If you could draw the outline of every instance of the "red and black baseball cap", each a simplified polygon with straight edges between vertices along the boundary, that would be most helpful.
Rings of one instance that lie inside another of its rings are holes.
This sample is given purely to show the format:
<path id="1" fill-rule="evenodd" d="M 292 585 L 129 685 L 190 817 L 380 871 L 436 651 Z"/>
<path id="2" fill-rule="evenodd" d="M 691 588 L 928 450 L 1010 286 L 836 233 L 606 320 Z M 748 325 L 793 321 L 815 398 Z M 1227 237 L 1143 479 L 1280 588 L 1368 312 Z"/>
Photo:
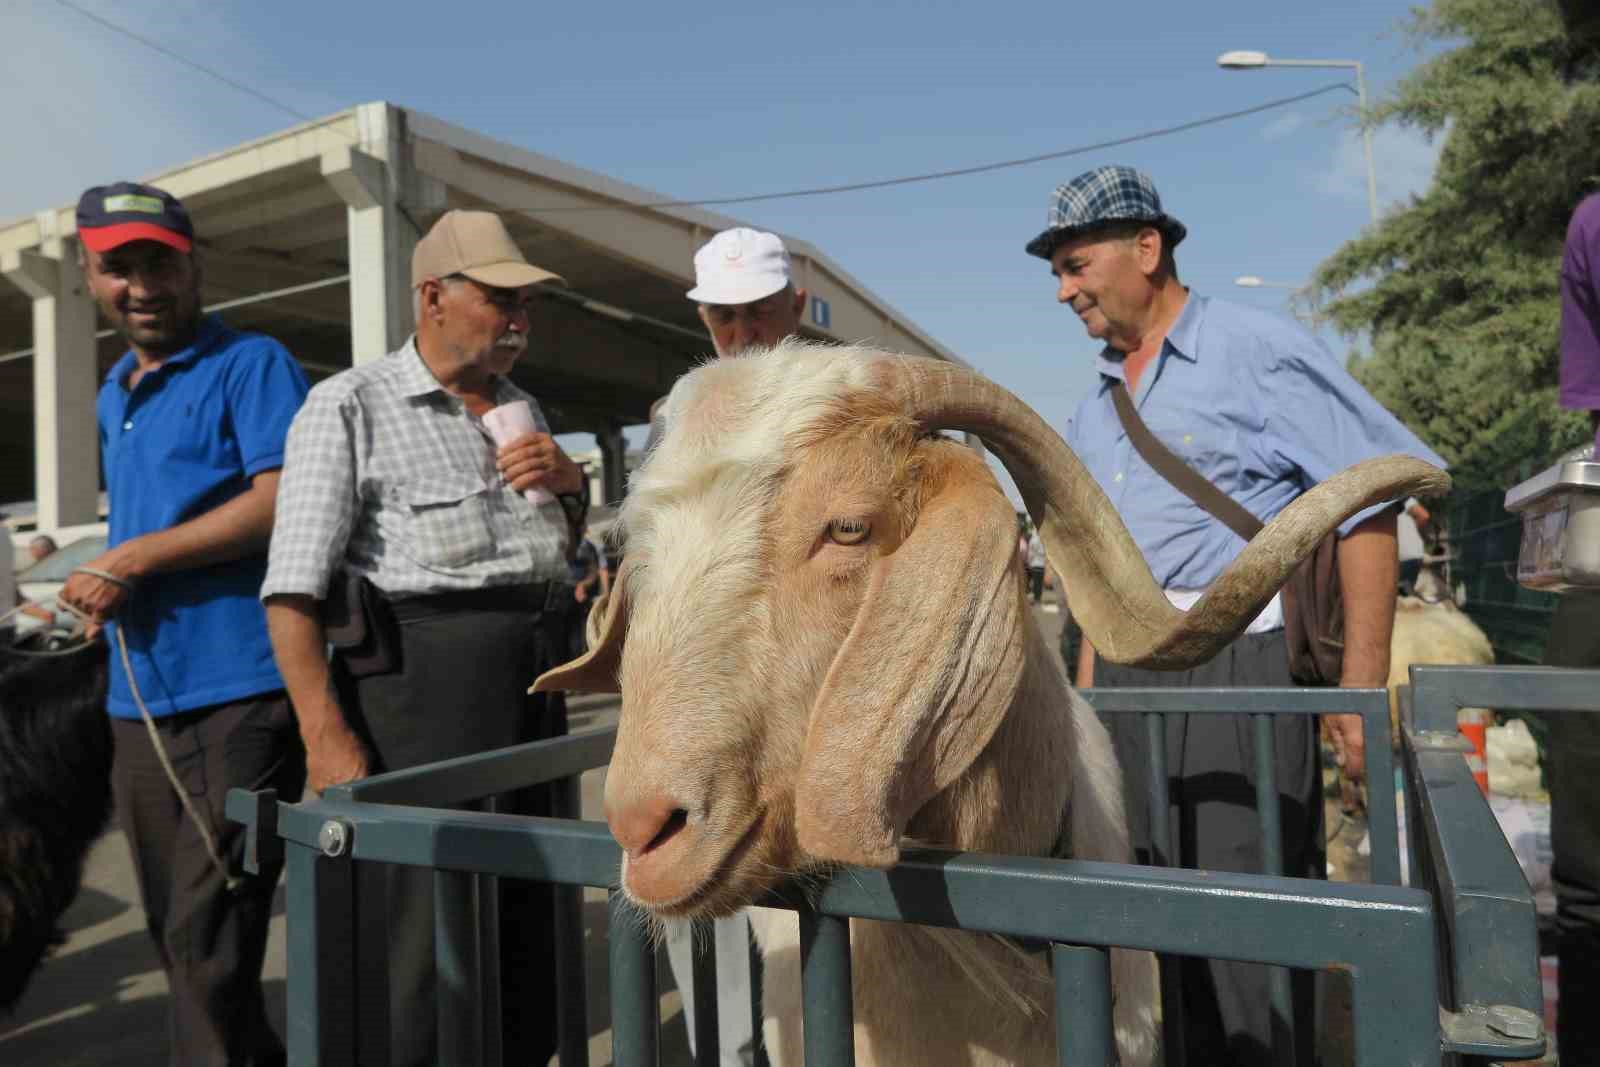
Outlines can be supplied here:
<path id="1" fill-rule="evenodd" d="M 176 197 L 156 187 L 130 182 L 89 188 L 80 198 L 76 211 L 77 230 L 81 241 L 90 251 L 101 252 L 138 240 L 155 240 L 185 253 L 192 251 L 194 231 L 188 211 Z"/>

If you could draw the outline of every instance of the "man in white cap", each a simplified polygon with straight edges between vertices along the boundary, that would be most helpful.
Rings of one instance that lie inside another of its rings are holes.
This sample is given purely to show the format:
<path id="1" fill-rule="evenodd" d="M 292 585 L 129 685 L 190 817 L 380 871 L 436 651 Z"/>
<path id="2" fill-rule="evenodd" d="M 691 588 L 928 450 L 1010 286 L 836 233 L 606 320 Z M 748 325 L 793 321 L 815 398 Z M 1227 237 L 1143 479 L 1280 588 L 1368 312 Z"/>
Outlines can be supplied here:
<path id="1" fill-rule="evenodd" d="M 734 357 L 750 347 L 770 347 L 798 332 L 806 303 L 806 291 L 793 287 L 790 256 L 777 235 L 740 227 L 719 232 L 695 254 L 696 285 L 686 296 L 699 304 L 699 315 L 710 332 L 719 357 Z"/>
<path id="2" fill-rule="evenodd" d="M 526 695 L 527 684 L 549 663 L 546 616 L 565 587 L 568 541 L 586 511 L 586 478 L 554 441 L 534 399 L 508 379 L 527 346 L 534 289 L 561 279 L 527 263 L 497 215 L 479 211 L 450 211 L 417 244 L 412 263 L 417 333 L 395 352 L 336 375 L 314 387 L 288 434 L 266 577 L 260 589 L 276 658 L 300 721 L 312 789 L 565 732 L 564 706 Z M 391 1062 L 407 1066 L 437 1063 L 431 871 L 390 868 L 386 873 Z M 555 1050 L 550 887 L 506 879 L 500 881 L 504 1047 L 540 1064 Z M 497 448 L 483 417 L 491 409 L 517 401 L 528 402 L 536 430 Z M 542 502 L 523 495 L 531 487 L 548 491 Z M 515 809 L 530 815 L 528 800 L 519 795 Z"/>
<path id="3" fill-rule="evenodd" d="M 734 358 L 753 348 L 769 348 L 798 333 L 808 294 L 792 284 L 791 259 L 780 238 L 770 233 L 740 227 L 719 232 L 695 253 L 696 286 L 685 295 L 695 302 L 720 358 Z M 713 937 L 718 981 L 719 1060 L 728 1067 L 751 1063 L 754 1030 L 750 998 L 749 926 L 743 915 L 716 920 Z M 692 1052 L 695 1046 L 695 1010 L 692 965 L 692 929 L 688 923 L 669 926 L 667 940 L 669 962 L 682 997 Z M 651 430 L 644 450 L 651 451 L 665 428 L 657 413 L 660 401 L 651 410 Z"/>

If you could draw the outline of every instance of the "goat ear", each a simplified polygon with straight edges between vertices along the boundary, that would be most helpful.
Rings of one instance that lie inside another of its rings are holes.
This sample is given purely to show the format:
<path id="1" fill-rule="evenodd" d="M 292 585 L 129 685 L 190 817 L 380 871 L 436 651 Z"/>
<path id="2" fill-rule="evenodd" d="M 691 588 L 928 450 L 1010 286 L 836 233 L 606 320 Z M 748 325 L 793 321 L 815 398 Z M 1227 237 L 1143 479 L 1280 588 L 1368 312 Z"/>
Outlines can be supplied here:
<path id="1" fill-rule="evenodd" d="M 961 469 L 952 464 L 951 478 L 923 507 L 913 530 L 899 548 L 875 563 L 864 601 L 850 632 L 836 656 L 813 707 L 796 790 L 797 831 L 802 850 L 825 861 L 884 867 L 899 859 L 899 837 L 914 813 L 967 769 L 992 738 L 1020 684 L 1025 659 L 1024 598 L 1016 569 L 1016 514 L 985 469 Z"/>
<path id="2" fill-rule="evenodd" d="M 625 562 L 609 592 L 593 604 L 586 626 L 587 651 L 579 657 L 540 675 L 528 692 L 567 691 L 620 692 L 619 673 L 623 646 L 628 624 L 628 607 L 625 592 L 629 568 Z"/>

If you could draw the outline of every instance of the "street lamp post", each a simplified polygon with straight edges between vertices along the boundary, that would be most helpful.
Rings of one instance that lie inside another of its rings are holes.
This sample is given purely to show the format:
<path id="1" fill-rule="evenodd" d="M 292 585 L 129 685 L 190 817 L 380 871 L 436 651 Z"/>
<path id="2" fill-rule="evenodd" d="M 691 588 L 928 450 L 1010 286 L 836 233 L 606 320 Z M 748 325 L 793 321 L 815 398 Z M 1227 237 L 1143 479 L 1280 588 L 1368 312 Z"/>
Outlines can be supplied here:
<path id="1" fill-rule="evenodd" d="M 1240 276 L 1235 279 L 1235 286 L 1253 288 L 1275 288 L 1296 291 L 1303 289 L 1302 285 L 1265 280 L 1257 276 Z"/>
<path id="2" fill-rule="evenodd" d="M 1233 70 L 1258 69 L 1271 66 L 1283 67 L 1337 68 L 1354 69 L 1356 78 L 1356 92 L 1362 119 L 1362 133 L 1367 175 L 1367 186 L 1370 217 L 1375 224 L 1379 218 L 1370 128 L 1367 121 L 1368 109 L 1362 62 L 1351 60 L 1311 60 L 1275 59 L 1260 51 L 1230 51 L 1218 56 L 1217 64 L 1224 69 Z"/>

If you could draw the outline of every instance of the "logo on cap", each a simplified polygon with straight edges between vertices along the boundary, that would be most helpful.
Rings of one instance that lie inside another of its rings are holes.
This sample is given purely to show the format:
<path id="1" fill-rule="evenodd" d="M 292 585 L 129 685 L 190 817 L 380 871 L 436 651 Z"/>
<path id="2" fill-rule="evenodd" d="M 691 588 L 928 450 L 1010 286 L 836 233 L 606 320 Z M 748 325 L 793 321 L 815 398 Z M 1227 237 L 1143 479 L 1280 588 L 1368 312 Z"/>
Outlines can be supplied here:
<path id="1" fill-rule="evenodd" d="M 130 194 L 105 196 L 102 202 L 102 210 L 109 214 L 115 212 L 138 212 L 159 215 L 164 211 L 164 204 L 159 198 Z"/>

